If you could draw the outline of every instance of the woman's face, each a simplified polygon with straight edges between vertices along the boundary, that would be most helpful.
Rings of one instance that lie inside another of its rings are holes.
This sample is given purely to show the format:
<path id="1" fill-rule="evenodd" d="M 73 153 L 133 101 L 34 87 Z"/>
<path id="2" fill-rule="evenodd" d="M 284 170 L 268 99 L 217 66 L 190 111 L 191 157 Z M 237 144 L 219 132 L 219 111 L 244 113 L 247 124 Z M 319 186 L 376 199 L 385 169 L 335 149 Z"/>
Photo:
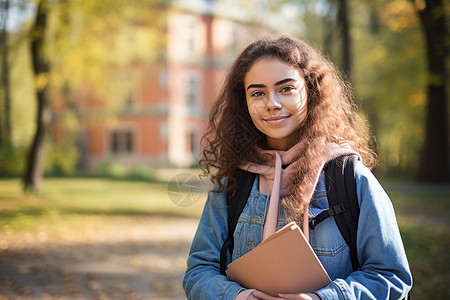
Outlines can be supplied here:
<path id="1" fill-rule="evenodd" d="M 246 98 L 249 112 L 252 120 L 257 129 L 266 135 L 268 146 L 273 149 L 282 150 L 286 150 L 293 146 L 294 141 L 293 139 L 295 131 L 304 123 L 307 113 L 307 93 L 303 77 L 298 69 L 291 65 L 279 59 L 271 57 L 263 57 L 255 61 L 245 76 L 244 81 L 246 91 Z"/>

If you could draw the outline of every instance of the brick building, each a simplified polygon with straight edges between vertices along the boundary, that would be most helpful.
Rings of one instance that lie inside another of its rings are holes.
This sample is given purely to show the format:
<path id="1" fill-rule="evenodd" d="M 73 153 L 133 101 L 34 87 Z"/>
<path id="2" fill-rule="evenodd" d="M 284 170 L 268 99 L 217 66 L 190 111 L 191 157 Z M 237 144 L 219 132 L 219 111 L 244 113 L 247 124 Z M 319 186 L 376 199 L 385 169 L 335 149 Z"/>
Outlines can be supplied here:
<path id="1" fill-rule="evenodd" d="M 135 62 L 123 68 L 111 70 L 110 92 L 97 95 L 81 91 L 77 92 L 78 105 L 83 117 L 85 131 L 82 136 L 83 153 L 82 158 L 84 166 L 91 168 L 113 161 L 128 167 L 141 165 L 159 167 L 184 167 L 194 165 L 199 156 L 201 136 L 206 124 L 210 107 L 221 85 L 226 71 L 235 56 L 250 40 L 268 33 L 269 27 L 249 21 L 240 9 L 216 5 L 212 6 L 210 1 L 174 1 L 172 5 L 166 6 L 164 10 L 165 17 L 161 29 L 163 40 L 154 61 L 149 63 Z M 103 111 L 106 102 L 113 98 L 121 105 L 114 117 L 106 116 Z"/>

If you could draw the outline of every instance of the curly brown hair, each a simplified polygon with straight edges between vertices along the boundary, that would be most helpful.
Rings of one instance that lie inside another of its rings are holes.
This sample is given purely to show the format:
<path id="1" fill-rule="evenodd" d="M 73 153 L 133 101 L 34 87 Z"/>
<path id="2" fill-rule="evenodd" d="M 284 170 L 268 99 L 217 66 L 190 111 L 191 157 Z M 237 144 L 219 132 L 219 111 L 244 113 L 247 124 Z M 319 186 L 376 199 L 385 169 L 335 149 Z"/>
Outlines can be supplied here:
<path id="1" fill-rule="evenodd" d="M 299 69 L 305 80 L 308 95 L 306 120 L 296 133 L 296 142 L 302 145 L 296 156 L 296 169 L 291 194 L 282 198 L 281 204 L 290 216 L 300 216 L 309 203 L 306 194 L 306 189 L 301 183 L 312 179 L 315 170 L 320 167 L 321 162 L 319 158 L 326 144 L 331 142 L 348 145 L 360 154 L 366 167 L 372 168 L 376 163 L 376 156 L 370 145 L 373 139 L 353 100 L 353 94 L 350 86 L 331 63 L 306 42 L 292 37 L 283 36 L 263 38 L 252 43 L 242 51 L 231 67 L 217 99 L 210 112 L 208 127 L 202 139 L 204 147 L 199 165 L 205 176 L 209 176 L 212 182 L 219 185 L 217 191 L 223 191 L 225 187 L 221 179 L 227 178 L 227 191 L 233 193 L 237 187 L 236 172 L 239 166 L 245 162 L 261 163 L 262 158 L 258 157 L 257 148 L 267 149 L 266 136 L 254 127 L 247 105 L 244 82 L 245 76 L 255 61 L 262 57 L 275 57 Z"/>

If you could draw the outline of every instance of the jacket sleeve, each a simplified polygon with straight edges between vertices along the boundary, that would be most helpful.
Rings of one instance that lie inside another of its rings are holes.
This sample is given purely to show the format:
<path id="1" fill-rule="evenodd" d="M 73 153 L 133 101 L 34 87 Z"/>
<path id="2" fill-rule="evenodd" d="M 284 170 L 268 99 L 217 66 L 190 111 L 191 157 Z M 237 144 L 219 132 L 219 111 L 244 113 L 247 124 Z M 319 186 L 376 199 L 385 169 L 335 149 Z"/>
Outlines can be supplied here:
<path id="1" fill-rule="evenodd" d="M 359 161 L 356 168 L 356 176 L 357 194 L 360 207 L 360 215 L 358 224 L 357 243 L 357 251 L 361 269 L 352 273 L 346 278 L 334 280 L 330 285 L 316 292 L 322 299 L 402 299 L 410 289 L 412 285 L 412 278 L 392 204 L 389 198 L 373 174 Z"/>
<path id="2" fill-rule="evenodd" d="M 238 284 L 229 280 L 226 276 L 220 274 L 220 250 L 228 235 L 228 224 L 227 220 L 228 214 L 225 193 L 217 193 L 211 192 L 206 203 L 195 235 L 192 243 L 187 263 L 187 270 L 183 279 L 183 287 L 188 299 L 194 299 L 198 300 L 205 299 L 234 299 L 243 288 Z"/>

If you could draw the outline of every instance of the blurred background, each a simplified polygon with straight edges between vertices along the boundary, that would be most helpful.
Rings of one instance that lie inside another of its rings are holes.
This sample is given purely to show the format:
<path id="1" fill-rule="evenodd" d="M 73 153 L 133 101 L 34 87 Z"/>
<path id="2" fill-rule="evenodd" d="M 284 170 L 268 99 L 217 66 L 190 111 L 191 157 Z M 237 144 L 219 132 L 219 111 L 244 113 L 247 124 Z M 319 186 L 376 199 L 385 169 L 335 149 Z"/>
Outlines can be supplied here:
<path id="1" fill-rule="evenodd" d="M 443 0 L 270 0 L 109 0 L 0 0 L 0 299 L 66 298 L 71 299 L 184 299 L 181 283 L 187 253 L 210 183 L 199 181 L 197 165 L 200 150 L 200 142 L 210 109 L 232 60 L 253 39 L 271 34 L 291 34 L 307 40 L 327 56 L 353 84 L 355 99 L 376 138 L 373 145 L 381 161 L 374 171 L 392 198 L 415 280 L 412 296 L 418 299 L 446 299 L 450 298 L 449 279 L 450 203 L 449 92 L 449 37 L 450 4 Z"/>

